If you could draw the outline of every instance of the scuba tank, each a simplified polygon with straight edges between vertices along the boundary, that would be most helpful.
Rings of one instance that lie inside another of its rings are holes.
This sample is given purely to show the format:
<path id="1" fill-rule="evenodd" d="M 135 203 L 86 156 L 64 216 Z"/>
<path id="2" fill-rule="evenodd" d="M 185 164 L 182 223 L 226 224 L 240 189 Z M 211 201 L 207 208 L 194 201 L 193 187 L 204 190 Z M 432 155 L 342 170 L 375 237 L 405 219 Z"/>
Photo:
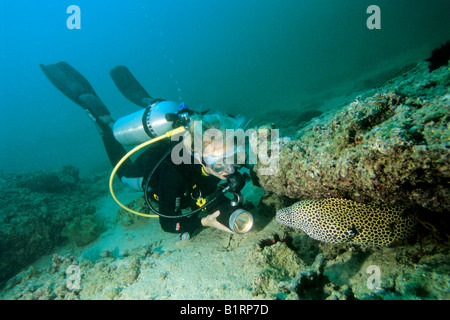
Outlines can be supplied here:
<path id="1" fill-rule="evenodd" d="M 157 137 L 165 134 L 174 128 L 174 118 L 167 115 L 176 115 L 185 104 L 179 105 L 173 101 L 161 101 L 146 108 L 118 119 L 113 126 L 114 137 L 123 145 L 131 146 L 140 144 Z"/>

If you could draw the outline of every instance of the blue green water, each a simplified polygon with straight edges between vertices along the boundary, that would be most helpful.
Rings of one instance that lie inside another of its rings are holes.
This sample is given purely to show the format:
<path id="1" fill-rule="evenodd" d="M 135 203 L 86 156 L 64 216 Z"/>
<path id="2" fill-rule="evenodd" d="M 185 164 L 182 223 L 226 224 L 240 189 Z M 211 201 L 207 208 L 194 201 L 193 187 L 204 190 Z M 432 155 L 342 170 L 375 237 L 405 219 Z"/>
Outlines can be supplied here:
<path id="1" fill-rule="evenodd" d="M 249 115 L 278 108 L 294 109 L 323 104 L 325 100 L 345 96 L 378 84 L 387 76 L 406 65 L 426 58 L 430 51 L 450 38 L 449 3 L 445 0 L 420 1 L 400 0 L 359 1 L 310 0 L 300 1 L 216 1 L 203 0 L 187 1 L 117 1 L 97 2 L 81 0 L 73 1 L 20 1 L 0 1 L 0 104 L 3 115 L 0 119 L 0 166 L 5 170 L 19 172 L 72 164 L 80 168 L 82 176 L 108 164 L 96 131 L 81 110 L 53 87 L 44 76 L 38 66 L 65 60 L 81 72 L 91 83 L 116 119 L 138 109 L 120 95 L 108 75 L 109 70 L 120 64 L 126 64 L 152 96 L 184 101 L 193 108 L 221 110 Z M 381 8 L 381 30 L 370 30 L 366 27 L 367 9 L 373 3 Z M 81 29 L 68 30 L 66 23 L 70 15 L 66 11 L 71 4 L 81 8 Z"/>
<path id="2" fill-rule="evenodd" d="M 404 68 L 428 58 L 433 50 L 450 39 L 449 0 L 369 0 L 240 0 L 91 1 L 85 0 L 64 1 L 0 0 L 0 222 L 0 269 L 5 271 L 0 278 L 0 286 L 10 279 L 0 297 L 6 299 L 254 299 L 449 299 L 448 251 L 431 243 L 408 245 L 397 248 L 373 248 L 368 251 L 346 245 L 334 247 L 317 243 L 298 230 L 285 228 L 273 219 L 276 207 L 287 205 L 287 199 L 278 194 L 259 202 L 265 191 L 248 183 L 243 195 L 254 204 L 255 228 L 241 238 L 207 228 L 187 242 L 178 241 L 177 235 L 164 233 L 156 219 L 141 219 L 121 212 L 110 196 L 106 179 L 111 167 L 96 129 L 81 108 L 58 91 L 43 74 L 38 65 L 66 61 L 85 76 L 116 119 L 140 109 L 120 94 L 108 73 L 117 65 L 126 65 L 152 97 L 187 103 L 194 110 L 214 110 L 283 123 L 280 133 L 306 140 L 305 127 L 318 134 L 331 126 L 324 116 L 317 126 L 302 122 L 333 108 L 363 104 L 356 96 L 378 86 Z M 423 149 L 448 151 L 448 142 L 440 143 L 448 134 L 447 125 L 436 129 L 436 123 L 448 121 L 448 69 L 430 75 L 423 64 L 411 73 L 385 87 L 387 91 L 403 86 L 393 110 L 405 124 L 405 109 L 418 108 L 414 121 L 421 123 L 431 142 L 423 146 L 422 136 L 410 134 Z M 77 261 L 84 274 L 82 295 L 66 288 L 66 269 Z M 422 188 L 427 182 L 417 186 L 416 199 L 430 198 L 430 205 L 445 207 L 445 201 L 439 201 L 447 189 L 432 184 L 436 194 Z M 141 195 L 118 184 L 114 187 L 123 202 L 139 209 L 146 209 Z M 257 243 L 287 231 L 293 234 L 294 250 L 282 242 L 261 250 Z M 366 268 L 380 265 L 383 278 L 380 291 L 375 291 L 366 284 Z M 372 4 L 380 9 L 379 29 L 367 28 L 372 14 L 366 11 Z M 69 29 L 72 12 L 66 12 L 72 4 L 80 8 L 80 28 Z M 341 141 L 350 149 L 364 143 L 350 133 Z M 351 124 L 352 115 L 349 111 L 341 118 Z M 425 166 L 413 174 L 429 173 L 430 168 Z M 375 118 L 373 132 L 383 131 Z M 376 103 L 386 103 L 382 96 L 373 96 Z M 301 277 L 312 272 L 312 278 L 301 283 Z M 422 110 L 431 110 L 427 116 L 422 116 Z M 446 173 L 431 172 L 440 178 Z M 360 111 L 352 120 L 363 116 Z"/>

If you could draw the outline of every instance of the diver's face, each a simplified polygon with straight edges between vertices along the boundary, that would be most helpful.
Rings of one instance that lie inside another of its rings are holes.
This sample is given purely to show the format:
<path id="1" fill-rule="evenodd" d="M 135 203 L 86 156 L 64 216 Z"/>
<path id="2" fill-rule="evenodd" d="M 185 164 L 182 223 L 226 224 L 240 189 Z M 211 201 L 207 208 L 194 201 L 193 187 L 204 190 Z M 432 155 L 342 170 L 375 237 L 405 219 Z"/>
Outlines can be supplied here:
<path id="1" fill-rule="evenodd" d="M 203 164 L 202 165 L 204 169 L 204 170 L 207 174 L 215 176 L 222 180 L 226 180 L 228 175 L 232 173 L 232 172 L 226 170 L 219 172 L 214 171 L 212 168 Z M 233 170 L 232 170 L 233 172 L 235 171 Z"/>
<path id="2" fill-rule="evenodd" d="M 216 176 L 220 179 L 225 180 L 229 174 L 234 173 L 234 166 L 225 163 L 225 154 L 223 148 L 215 148 L 210 152 L 204 153 L 203 157 L 203 161 L 202 165 L 206 173 Z"/>

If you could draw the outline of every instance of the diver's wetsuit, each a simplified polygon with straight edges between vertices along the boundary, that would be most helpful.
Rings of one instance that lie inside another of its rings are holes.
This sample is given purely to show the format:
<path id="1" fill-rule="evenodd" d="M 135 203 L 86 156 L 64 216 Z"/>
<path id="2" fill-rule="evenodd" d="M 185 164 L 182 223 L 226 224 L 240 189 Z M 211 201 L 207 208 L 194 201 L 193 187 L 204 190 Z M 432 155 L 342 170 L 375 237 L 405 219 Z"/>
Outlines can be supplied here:
<path id="1" fill-rule="evenodd" d="M 181 209 L 190 207 L 193 210 L 198 208 L 197 202 L 199 198 L 203 198 L 214 193 L 220 180 L 213 176 L 208 176 L 202 173 L 202 166 L 194 163 L 191 157 L 191 164 L 184 164 L 176 165 L 172 162 L 170 154 L 157 168 L 152 177 L 150 183 L 151 191 L 150 196 L 158 200 L 159 212 L 168 216 L 177 216 L 181 214 Z M 158 161 L 171 148 L 176 144 L 165 141 L 161 141 L 152 145 L 133 162 L 125 162 L 118 174 L 120 178 L 143 177 L 143 185 L 146 182 L 149 175 Z M 176 233 L 182 233 L 187 232 L 191 234 L 197 229 L 201 227 L 201 220 L 196 213 L 190 217 L 170 218 L 160 217 L 159 219 L 162 229 L 167 232 Z M 104 145 L 108 150 L 108 145 Z"/>

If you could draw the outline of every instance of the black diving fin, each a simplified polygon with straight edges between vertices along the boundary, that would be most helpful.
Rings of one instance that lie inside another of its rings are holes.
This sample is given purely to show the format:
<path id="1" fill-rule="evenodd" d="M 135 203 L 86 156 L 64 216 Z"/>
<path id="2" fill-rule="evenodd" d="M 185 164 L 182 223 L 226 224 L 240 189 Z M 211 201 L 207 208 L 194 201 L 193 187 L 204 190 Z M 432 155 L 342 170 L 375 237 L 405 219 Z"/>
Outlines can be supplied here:
<path id="1" fill-rule="evenodd" d="M 110 112 L 98 96 L 86 78 L 66 62 L 62 61 L 55 64 L 44 65 L 40 64 L 42 70 L 46 76 L 55 87 L 65 95 L 77 104 L 90 112 L 93 117 L 106 117 L 110 116 Z"/>
<path id="2" fill-rule="evenodd" d="M 118 66 L 110 71 L 110 75 L 119 90 L 128 100 L 137 105 L 144 108 L 154 103 L 159 101 L 163 101 L 163 99 L 156 99 L 152 98 L 140 84 L 132 74 L 126 66 Z"/>
<path id="3" fill-rule="evenodd" d="M 112 165 L 115 166 L 126 153 L 126 151 L 120 143 L 115 138 L 112 130 L 110 126 L 113 122 L 110 116 L 110 112 L 98 96 L 88 81 L 75 69 L 66 62 L 59 62 L 55 64 L 46 65 L 40 64 L 42 70 L 46 76 L 55 87 L 70 99 L 83 108 L 96 126 L 102 138 L 108 156 Z M 123 166 L 118 175 L 122 177 L 124 168 L 131 166 L 131 159 L 126 160 L 127 165 Z"/>

